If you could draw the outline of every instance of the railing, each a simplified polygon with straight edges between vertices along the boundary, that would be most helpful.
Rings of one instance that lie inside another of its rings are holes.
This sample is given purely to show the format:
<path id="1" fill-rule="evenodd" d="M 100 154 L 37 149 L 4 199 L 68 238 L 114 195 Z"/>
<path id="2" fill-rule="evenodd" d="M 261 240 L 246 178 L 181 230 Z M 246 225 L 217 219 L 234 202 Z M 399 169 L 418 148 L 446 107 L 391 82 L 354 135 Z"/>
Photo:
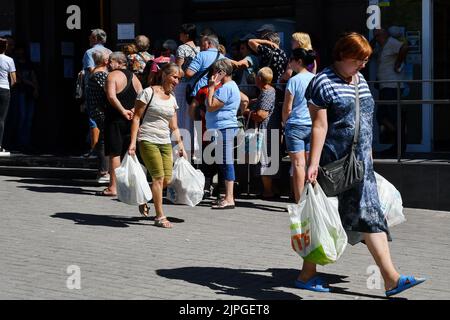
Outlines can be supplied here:
<path id="1" fill-rule="evenodd" d="M 396 84 L 397 100 L 375 100 L 375 102 L 378 106 L 389 105 L 397 105 L 397 161 L 401 163 L 402 157 L 402 105 L 441 105 L 450 104 L 450 99 L 423 99 L 419 100 L 409 99 L 402 99 L 402 84 L 421 84 L 422 90 L 422 97 L 424 94 L 425 84 L 429 84 L 430 96 L 433 91 L 431 86 L 436 83 L 450 83 L 450 79 L 433 79 L 429 80 L 404 80 L 400 81 L 396 80 L 392 81 L 368 81 L 368 85 L 385 84 Z"/>
<path id="2" fill-rule="evenodd" d="M 375 100 L 375 102 L 378 106 L 389 105 L 397 105 L 397 160 L 399 163 L 402 159 L 402 106 L 405 105 L 450 105 L 450 99 L 420 99 L 422 100 L 404 99 L 402 96 L 402 84 L 420 84 L 423 92 L 423 90 L 426 86 L 430 86 L 428 89 L 432 92 L 432 85 L 439 83 L 448 83 L 450 87 L 450 79 L 434 79 L 430 80 L 405 80 L 397 81 L 399 80 L 387 81 L 367 81 L 369 85 L 383 84 L 387 84 L 391 83 L 396 84 L 397 94 L 396 100 Z M 244 88 L 254 87 L 254 85 L 246 85 L 244 86 L 240 86 L 240 88 Z M 287 84 L 276 84 L 273 86 L 278 86 L 285 87 Z M 281 100 L 276 102 L 281 103 Z"/>

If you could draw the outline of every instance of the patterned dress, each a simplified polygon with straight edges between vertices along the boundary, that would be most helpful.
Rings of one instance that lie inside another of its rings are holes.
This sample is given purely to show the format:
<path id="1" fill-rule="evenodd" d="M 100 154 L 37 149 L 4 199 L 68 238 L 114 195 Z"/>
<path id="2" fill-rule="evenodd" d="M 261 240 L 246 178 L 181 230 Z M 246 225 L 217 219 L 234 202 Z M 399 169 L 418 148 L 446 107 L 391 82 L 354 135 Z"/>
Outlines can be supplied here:
<path id="1" fill-rule="evenodd" d="M 255 111 L 262 110 L 268 112 L 268 117 L 264 121 L 260 123 L 259 128 L 264 134 L 263 141 L 263 151 L 260 163 L 261 165 L 260 175 L 264 176 L 268 176 L 272 175 L 267 173 L 271 163 L 270 158 L 272 154 L 271 152 L 272 138 L 271 134 L 272 130 L 279 129 L 278 125 L 277 127 L 278 122 L 271 121 L 272 116 L 275 109 L 276 92 L 274 88 L 271 88 L 267 90 L 262 90 L 260 95 L 258 98 Z"/>
<path id="2" fill-rule="evenodd" d="M 104 90 L 105 84 L 109 73 L 103 72 L 98 72 L 93 74 L 89 78 L 86 91 L 87 107 L 89 115 L 96 123 L 99 129 L 103 130 L 104 126 L 105 116 L 105 110 L 107 101 L 106 94 Z"/>
<path id="3" fill-rule="evenodd" d="M 147 62 L 155 59 L 155 57 L 147 52 L 141 52 L 136 54 L 132 54 L 128 56 L 128 68 L 139 77 L 144 71 Z"/>
<path id="4" fill-rule="evenodd" d="M 376 179 L 374 173 L 372 155 L 373 123 L 374 101 L 367 83 L 362 74 L 359 74 L 360 112 L 360 130 L 359 141 L 356 151 L 357 159 L 364 162 L 365 170 L 363 182 L 354 188 L 339 195 L 339 211 L 344 228 L 347 232 L 350 244 L 355 245 L 363 240 L 362 233 L 378 233 L 385 232 L 390 240 L 390 235 L 386 220 L 382 211 L 378 195 Z M 311 104 L 323 109 L 327 109 L 328 125 L 328 131 L 321 158 L 321 166 L 340 159 L 349 154 L 353 140 L 355 127 L 356 89 L 353 84 L 349 84 L 335 74 L 332 68 L 327 68 L 312 80 L 307 90 L 306 97 Z"/>

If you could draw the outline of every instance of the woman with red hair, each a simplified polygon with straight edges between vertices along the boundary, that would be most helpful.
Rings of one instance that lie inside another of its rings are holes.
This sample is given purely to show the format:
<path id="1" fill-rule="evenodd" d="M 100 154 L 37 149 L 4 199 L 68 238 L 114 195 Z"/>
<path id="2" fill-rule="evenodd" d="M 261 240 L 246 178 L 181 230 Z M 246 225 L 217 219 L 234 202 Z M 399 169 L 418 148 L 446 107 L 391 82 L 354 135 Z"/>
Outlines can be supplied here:
<path id="1" fill-rule="evenodd" d="M 385 284 L 386 296 L 390 297 L 421 283 L 425 280 L 399 274 L 393 264 L 389 249 L 390 232 L 379 201 L 376 179 L 374 174 L 372 154 L 372 142 L 374 101 L 367 83 L 360 71 L 365 67 L 372 53 L 371 45 L 363 36 L 357 33 L 349 33 L 342 36 L 336 44 L 333 54 L 334 61 L 333 65 L 317 75 L 311 82 L 306 93 L 313 125 L 312 130 L 310 161 L 307 176 L 308 181 L 313 183 L 317 180 L 319 165 L 323 166 L 343 158 L 349 154 L 353 145 L 356 128 L 356 118 L 357 99 L 359 99 L 359 133 L 356 148 L 356 158 L 364 163 L 364 173 L 362 182 L 351 189 L 338 195 L 339 203 L 339 211 L 343 226 L 347 233 L 350 245 L 355 245 L 361 242 L 365 243 L 381 271 Z M 302 271 L 295 284 L 298 288 L 321 292 L 330 292 L 323 280 L 317 276 L 316 265 L 305 261 Z"/>

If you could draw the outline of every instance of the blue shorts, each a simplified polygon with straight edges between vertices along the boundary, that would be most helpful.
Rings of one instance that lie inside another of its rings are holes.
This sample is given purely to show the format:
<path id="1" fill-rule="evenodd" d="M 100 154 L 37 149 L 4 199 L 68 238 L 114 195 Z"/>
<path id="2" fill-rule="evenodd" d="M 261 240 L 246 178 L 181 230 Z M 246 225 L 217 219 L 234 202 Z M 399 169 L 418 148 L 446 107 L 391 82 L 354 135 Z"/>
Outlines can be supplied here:
<path id="1" fill-rule="evenodd" d="M 98 127 L 96 122 L 91 118 L 89 116 L 89 128 L 92 129 L 96 129 Z"/>
<path id="2" fill-rule="evenodd" d="M 312 126 L 308 125 L 301 125 L 287 124 L 285 130 L 285 135 L 287 150 L 289 153 L 308 152 L 310 151 L 310 143 Z"/>

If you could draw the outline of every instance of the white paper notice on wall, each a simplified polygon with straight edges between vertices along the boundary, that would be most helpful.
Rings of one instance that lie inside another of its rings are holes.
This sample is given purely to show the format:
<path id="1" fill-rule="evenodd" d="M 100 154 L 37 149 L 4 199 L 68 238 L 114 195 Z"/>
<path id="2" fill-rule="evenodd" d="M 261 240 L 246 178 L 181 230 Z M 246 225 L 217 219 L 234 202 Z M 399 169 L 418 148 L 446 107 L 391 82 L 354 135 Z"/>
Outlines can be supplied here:
<path id="1" fill-rule="evenodd" d="M 8 36 L 12 36 L 12 31 L 10 30 L 0 30 L 0 37 Z"/>
<path id="2" fill-rule="evenodd" d="M 130 40 L 135 38 L 135 24 L 133 23 L 126 23 L 122 24 L 118 24 L 117 27 L 118 40 Z"/>

